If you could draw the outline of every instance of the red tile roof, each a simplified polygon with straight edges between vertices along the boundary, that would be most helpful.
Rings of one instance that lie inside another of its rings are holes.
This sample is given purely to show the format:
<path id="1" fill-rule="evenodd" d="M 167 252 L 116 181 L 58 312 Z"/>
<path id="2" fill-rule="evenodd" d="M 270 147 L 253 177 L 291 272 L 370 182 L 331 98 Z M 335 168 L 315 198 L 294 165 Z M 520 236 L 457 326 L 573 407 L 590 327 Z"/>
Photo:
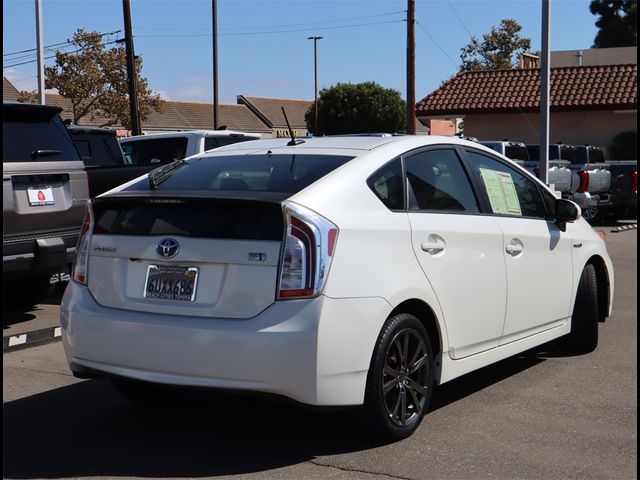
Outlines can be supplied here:
<path id="1" fill-rule="evenodd" d="M 417 103 L 416 116 L 527 111 L 540 111 L 540 69 L 516 69 L 509 70 L 472 71 L 460 73 Z M 618 109 L 637 109 L 637 64 L 626 65 L 612 65 L 573 67 L 561 67 L 551 69 L 550 108 L 554 111 Z"/>

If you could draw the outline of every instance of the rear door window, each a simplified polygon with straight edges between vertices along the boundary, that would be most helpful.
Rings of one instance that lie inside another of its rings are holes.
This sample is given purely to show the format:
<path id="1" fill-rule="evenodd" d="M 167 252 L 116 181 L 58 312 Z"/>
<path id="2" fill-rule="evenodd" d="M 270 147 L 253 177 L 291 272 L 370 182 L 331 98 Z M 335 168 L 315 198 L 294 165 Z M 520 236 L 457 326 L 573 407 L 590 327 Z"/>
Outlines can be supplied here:
<path id="1" fill-rule="evenodd" d="M 257 155 L 235 155 L 197 158 L 189 161 L 174 171 L 163 181 L 159 183 L 158 190 L 206 190 L 229 191 L 250 191 L 296 193 L 353 158 L 348 156 L 305 154 L 261 154 Z"/>
<path id="2" fill-rule="evenodd" d="M 3 162 L 32 162 L 81 160 L 76 148 L 56 110 L 52 108 L 35 108 L 30 105 L 3 105 Z"/>
<path id="3" fill-rule="evenodd" d="M 410 186 L 409 199 L 409 210 L 465 212 L 479 213 L 479 207 L 470 183 L 457 155 L 453 149 L 447 148 L 423 151 L 405 158 L 406 175 Z"/>
<path id="4" fill-rule="evenodd" d="M 184 137 L 178 138 L 159 138 L 122 142 L 121 146 L 128 163 L 137 165 L 160 164 L 170 163 L 176 160 L 185 158 L 188 139 Z"/>

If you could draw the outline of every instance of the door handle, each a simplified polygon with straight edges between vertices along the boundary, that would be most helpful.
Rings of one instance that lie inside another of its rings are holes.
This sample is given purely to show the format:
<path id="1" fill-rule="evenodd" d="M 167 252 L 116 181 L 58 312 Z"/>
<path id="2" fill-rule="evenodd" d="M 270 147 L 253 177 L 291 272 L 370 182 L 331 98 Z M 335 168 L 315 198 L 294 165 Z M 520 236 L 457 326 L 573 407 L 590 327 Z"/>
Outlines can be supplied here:
<path id="1" fill-rule="evenodd" d="M 508 254 L 514 256 L 516 256 L 522 253 L 524 249 L 524 246 L 520 240 L 516 239 L 512 239 L 510 243 L 506 245 L 505 249 Z"/>
<path id="2" fill-rule="evenodd" d="M 446 244 L 444 240 L 437 235 L 430 235 L 427 241 L 421 243 L 421 249 L 431 255 L 435 255 L 445 250 Z"/>

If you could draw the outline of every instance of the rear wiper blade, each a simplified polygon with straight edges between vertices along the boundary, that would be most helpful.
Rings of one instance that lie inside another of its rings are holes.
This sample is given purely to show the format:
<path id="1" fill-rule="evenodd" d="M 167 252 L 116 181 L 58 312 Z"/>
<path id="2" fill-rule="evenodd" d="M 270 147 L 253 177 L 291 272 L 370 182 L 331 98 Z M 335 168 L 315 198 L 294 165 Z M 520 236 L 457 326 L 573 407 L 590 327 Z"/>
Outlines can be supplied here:
<path id="1" fill-rule="evenodd" d="M 151 189 L 156 189 L 158 185 L 168 178 L 172 172 L 187 162 L 183 159 L 180 159 L 162 167 L 153 170 L 149 172 L 148 177 L 149 185 Z"/>
<path id="2" fill-rule="evenodd" d="M 36 158 L 41 157 L 57 155 L 62 154 L 62 152 L 58 150 L 33 150 L 30 155 L 33 160 L 36 160 Z"/>

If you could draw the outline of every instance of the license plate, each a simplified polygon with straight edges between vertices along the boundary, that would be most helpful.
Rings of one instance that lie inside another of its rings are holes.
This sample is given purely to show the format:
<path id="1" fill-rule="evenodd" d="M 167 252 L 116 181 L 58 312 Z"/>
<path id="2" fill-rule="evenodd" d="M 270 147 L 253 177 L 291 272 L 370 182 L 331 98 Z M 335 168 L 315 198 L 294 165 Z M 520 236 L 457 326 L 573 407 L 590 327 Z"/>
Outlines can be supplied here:
<path id="1" fill-rule="evenodd" d="M 39 206 L 54 205 L 55 203 L 52 187 L 31 187 L 27 189 L 29 205 L 32 206 Z"/>
<path id="2" fill-rule="evenodd" d="M 196 267 L 189 267 L 158 265 L 150 265 L 148 268 L 144 291 L 144 297 L 148 298 L 169 300 L 176 301 L 189 301 L 193 302 L 195 299 L 199 269 Z"/>

